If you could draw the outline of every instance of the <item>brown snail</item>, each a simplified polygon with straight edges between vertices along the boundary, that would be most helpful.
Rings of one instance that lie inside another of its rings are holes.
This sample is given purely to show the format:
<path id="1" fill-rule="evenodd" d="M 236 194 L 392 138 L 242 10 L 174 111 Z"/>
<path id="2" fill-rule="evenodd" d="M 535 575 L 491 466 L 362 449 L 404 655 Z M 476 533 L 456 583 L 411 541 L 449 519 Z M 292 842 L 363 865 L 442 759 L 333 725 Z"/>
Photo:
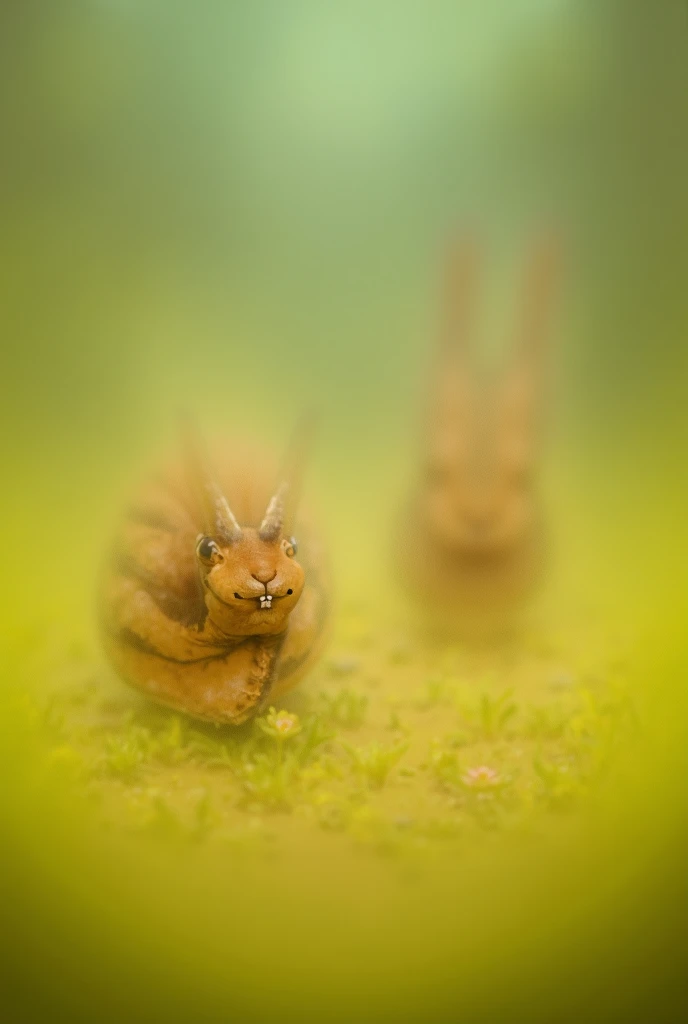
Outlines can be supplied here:
<path id="1" fill-rule="evenodd" d="M 515 340 L 503 370 L 492 376 L 477 373 L 468 342 L 475 311 L 476 249 L 468 238 L 453 248 L 449 262 L 443 329 L 431 385 L 419 472 L 406 517 L 407 556 L 404 567 L 407 584 L 431 614 L 434 626 L 457 633 L 492 632 L 510 623 L 536 585 L 544 565 L 545 532 L 538 483 L 545 359 L 559 261 L 556 247 L 550 238 L 541 238 L 533 248 L 526 275 L 522 309 L 515 328 Z"/>
<path id="2" fill-rule="evenodd" d="M 235 725 L 245 721 L 298 682 L 321 652 L 328 615 L 323 551 L 315 532 L 296 518 L 304 444 L 302 437 L 293 447 L 283 480 L 274 491 L 259 458 L 247 465 L 226 456 L 217 458 L 215 473 L 189 426 L 184 431 L 184 459 L 157 474 L 143 486 L 123 518 L 103 575 L 101 590 L 101 616 L 107 653 L 122 678 L 155 700 L 199 719 Z"/>

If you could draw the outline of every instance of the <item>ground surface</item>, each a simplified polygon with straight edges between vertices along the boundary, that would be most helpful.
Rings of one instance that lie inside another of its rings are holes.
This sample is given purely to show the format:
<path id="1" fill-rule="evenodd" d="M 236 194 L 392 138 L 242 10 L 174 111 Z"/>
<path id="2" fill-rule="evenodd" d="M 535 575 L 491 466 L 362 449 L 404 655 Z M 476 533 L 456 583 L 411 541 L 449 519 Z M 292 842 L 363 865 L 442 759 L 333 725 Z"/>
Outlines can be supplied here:
<path id="1" fill-rule="evenodd" d="M 379 625 L 373 607 L 342 607 L 327 656 L 299 689 L 259 721 L 233 731 L 215 729 L 153 705 L 115 679 L 95 655 L 83 654 L 55 667 L 44 713 L 51 744 L 50 763 L 90 797 L 98 819 L 110 827 L 169 838 L 225 844 L 238 851 L 281 853 L 326 840 L 385 854 L 416 854 L 463 846 L 470 836 L 531 827 L 556 813 L 572 813 L 605 776 L 616 750 L 634 733 L 635 713 L 627 688 L 625 642 L 591 613 L 569 618 L 564 629 L 534 624 L 507 643 L 478 647 L 426 640 L 392 621 Z"/>

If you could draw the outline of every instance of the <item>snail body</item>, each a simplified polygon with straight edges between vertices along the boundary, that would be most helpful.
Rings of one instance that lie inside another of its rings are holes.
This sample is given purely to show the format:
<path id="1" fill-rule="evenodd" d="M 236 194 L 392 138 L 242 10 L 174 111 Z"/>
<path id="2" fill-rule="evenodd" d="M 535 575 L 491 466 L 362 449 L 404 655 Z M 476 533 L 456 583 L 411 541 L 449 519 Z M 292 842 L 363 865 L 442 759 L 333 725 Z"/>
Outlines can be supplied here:
<path id="1" fill-rule="evenodd" d="M 105 646 L 112 663 L 123 679 L 159 702 L 198 718 L 221 724 L 239 725 L 258 712 L 271 700 L 294 687 L 318 657 L 323 645 L 328 617 L 323 548 L 314 529 L 296 518 L 296 479 L 285 479 L 270 499 L 269 475 L 262 468 L 263 460 L 254 458 L 250 465 L 228 458 L 218 458 L 212 474 L 198 444 L 187 439 L 185 460 L 162 471 L 143 486 L 125 513 L 103 573 L 100 606 Z"/>
<path id="2" fill-rule="evenodd" d="M 536 245 L 529 264 L 515 340 L 504 368 L 490 375 L 477 373 L 467 344 L 474 316 L 476 252 L 468 242 L 454 249 L 449 263 L 443 330 L 431 384 L 419 471 L 406 511 L 405 534 L 408 556 L 403 567 L 408 588 L 421 600 L 433 623 L 443 632 L 466 635 L 492 634 L 508 628 L 536 588 L 546 562 L 546 532 L 538 481 L 545 353 L 556 275 L 555 249 L 548 243 Z"/>

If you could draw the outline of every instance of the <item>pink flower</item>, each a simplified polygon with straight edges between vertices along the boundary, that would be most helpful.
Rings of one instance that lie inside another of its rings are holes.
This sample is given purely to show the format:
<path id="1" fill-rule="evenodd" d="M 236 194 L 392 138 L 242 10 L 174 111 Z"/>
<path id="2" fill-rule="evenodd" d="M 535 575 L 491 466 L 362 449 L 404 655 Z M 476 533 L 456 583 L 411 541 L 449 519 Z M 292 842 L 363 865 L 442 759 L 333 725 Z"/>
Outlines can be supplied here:
<path id="1" fill-rule="evenodd" d="M 298 720 L 296 716 L 285 712 L 280 712 L 274 719 L 272 724 L 276 730 L 282 734 L 289 733 L 295 730 L 298 724 Z"/>
<path id="2" fill-rule="evenodd" d="M 494 769 L 484 765 L 470 768 L 460 777 L 463 784 L 471 788 L 482 789 L 494 787 L 500 785 L 502 780 L 500 774 Z"/>
<path id="3" fill-rule="evenodd" d="M 280 740 L 286 739 L 296 735 L 302 728 L 298 715 L 284 710 L 276 711 L 275 707 L 270 707 L 269 711 L 266 717 L 256 719 L 257 725 L 268 735 Z"/>

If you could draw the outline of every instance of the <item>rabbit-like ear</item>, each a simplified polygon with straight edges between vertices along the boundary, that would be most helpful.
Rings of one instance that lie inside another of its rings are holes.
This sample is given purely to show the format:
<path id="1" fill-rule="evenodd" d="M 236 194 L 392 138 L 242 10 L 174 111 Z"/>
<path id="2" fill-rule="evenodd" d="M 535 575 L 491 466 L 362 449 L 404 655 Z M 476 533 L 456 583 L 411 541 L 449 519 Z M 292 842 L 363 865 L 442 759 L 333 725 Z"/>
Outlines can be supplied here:
<path id="1" fill-rule="evenodd" d="M 259 530 L 260 537 L 267 540 L 274 540 L 282 533 L 288 537 L 293 531 L 307 460 L 312 447 L 316 424 L 316 417 L 312 411 L 301 417 L 294 430 L 283 462 L 282 481 L 269 504 Z"/>
<path id="2" fill-rule="evenodd" d="M 456 418 L 462 416 L 468 406 L 474 386 L 469 350 L 470 335 L 474 324 L 476 309 L 479 253 L 475 235 L 465 232 L 454 237 L 445 255 L 440 320 L 439 338 L 429 362 L 425 413 L 426 429 L 431 438 L 440 424 L 451 421 L 454 430 L 458 429 Z"/>
<path id="3" fill-rule="evenodd" d="M 203 445 L 195 425 L 188 415 L 181 415 L 180 420 L 181 438 L 184 452 L 187 480 L 193 494 L 197 495 L 200 500 L 203 532 L 209 536 L 218 538 L 227 543 L 235 542 L 242 537 L 241 528 L 210 470 Z"/>
<path id="4" fill-rule="evenodd" d="M 560 278 L 561 262 L 560 246 L 554 235 L 543 236 L 535 243 L 527 268 L 521 309 L 517 323 L 513 357 L 516 370 L 539 371 L 544 358 L 547 338 L 550 331 Z"/>
<path id="5" fill-rule="evenodd" d="M 284 521 L 286 499 L 289 489 L 289 484 L 285 481 L 279 485 L 277 490 L 270 500 L 263 519 L 259 527 L 259 535 L 262 540 L 271 542 L 277 540 L 282 533 Z"/>
<path id="6" fill-rule="evenodd" d="M 450 247 L 446 261 L 440 346 L 441 362 L 463 362 L 467 355 L 470 331 L 473 325 L 475 313 L 479 255 L 476 240 L 472 235 L 466 234 L 454 240 Z"/>

